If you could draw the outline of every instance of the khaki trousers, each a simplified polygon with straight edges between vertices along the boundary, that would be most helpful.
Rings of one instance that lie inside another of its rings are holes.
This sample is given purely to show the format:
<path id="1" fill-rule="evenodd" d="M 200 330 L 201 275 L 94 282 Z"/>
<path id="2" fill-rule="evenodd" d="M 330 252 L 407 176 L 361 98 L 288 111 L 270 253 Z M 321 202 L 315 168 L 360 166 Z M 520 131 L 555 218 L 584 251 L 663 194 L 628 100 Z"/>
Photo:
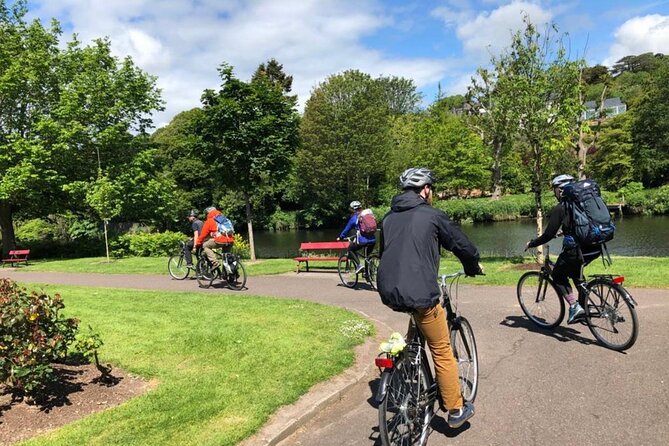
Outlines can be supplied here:
<path id="1" fill-rule="evenodd" d="M 222 252 L 230 252 L 232 244 L 228 243 L 220 244 L 216 242 L 214 238 L 209 238 L 204 242 L 202 246 L 203 246 L 204 252 L 209 261 L 213 264 L 219 263 L 216 255 L 212 249 L 218 248 L 222 248 Z"/>
<path id="2" fill-rule="evenodd" d="M 449 331 L 444 310 L 439 303 L 435 307 L 424 309 L 418 309 L 414 311 L 414 318 L 419 329 L 425 338 L 432 355 L 435 369 L 437 382 L 444 405 L 450 410 L 462 408 L 463 400 L 460 387 L 457 363 L 451 348 Z"/>

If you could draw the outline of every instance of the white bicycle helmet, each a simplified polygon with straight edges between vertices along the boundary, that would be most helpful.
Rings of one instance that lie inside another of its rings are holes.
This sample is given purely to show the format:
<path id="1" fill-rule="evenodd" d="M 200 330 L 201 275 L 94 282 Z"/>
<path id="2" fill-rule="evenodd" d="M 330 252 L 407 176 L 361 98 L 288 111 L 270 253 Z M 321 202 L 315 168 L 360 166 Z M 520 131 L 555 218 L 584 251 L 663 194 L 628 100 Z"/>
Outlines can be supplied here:
<path id="1" fill-rule="evenodd" d="M 554 188 L 561 188 L 565 185 L 574 181 L 574 177 L 571 176 L 566 174 L 562 174 L 553 178 L 551 182 L 551 187 Z"/>
<path id="2" fill-rule="evenodd" d="M 356 200 L 355 200 L 350 203 L 349 207 L 354 210 L 357 210 L 362 208 L 362 206 L 360 202 Z"/>
<path id="3" fill-rule="evenodd" d="M 402 189 L 415 188 L 420 188 L 427 184 L 431 185 L 435 183 L 436 179 L 432 171 L 426 168 L 420 167 L 416 168 L 410 168 L 405 170 L 399 177 L 400 185 Z"/>

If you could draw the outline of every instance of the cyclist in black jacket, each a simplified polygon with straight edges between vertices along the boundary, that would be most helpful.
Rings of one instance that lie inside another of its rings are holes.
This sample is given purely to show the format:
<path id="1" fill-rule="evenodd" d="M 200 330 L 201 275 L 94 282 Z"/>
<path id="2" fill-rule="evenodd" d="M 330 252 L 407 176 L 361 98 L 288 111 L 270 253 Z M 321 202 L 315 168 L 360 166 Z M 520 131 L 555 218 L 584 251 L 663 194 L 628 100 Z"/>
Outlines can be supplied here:
<path id="1" fill-rule="evenodd" d="M 431 206 L 435 179 L 431 170 L 424 168 L 409 168 L 400 177 L 400 185 L 404 191 L 392 199 L 391 210 L 382 220 L 380 238 L 380 261 L 377 285 L 383 303 L 394 310 L 412 313 L 421 332 L 425 337 L 434 361 L 437 380 L 443 404 L 448 408 L 448 424 L 456 429 L 475 414 L 473 404 L 463 402 L 459 381 L 457 364 L 453 356 L 445 313 L 439 302 L 441 292 L 437 281 L 440 258 L 440 247 L 452 251 L 461 262 L 467 275 L 473 276 L 482 273 L 478 250 L 444 212 Z"/>
<path id="2" fill-rule="evenodd" d="M 545 244 L 557 236 L 561 228 L 564 236 L 563 249 L 555 264 L 551 275 L 557 291 L 570 305 L 569 311 L 568 324 L 574 324 L 584 317 L 585 311 L 578 302 L 578 295 L 572 291 L 569 281 L 570 277 L 578 288 L 583 282 L 582 275 L 583 268 L 601 255 L 601 246 L 579 246 L 573 235 L 571 216 L 566 204 L 562 200 L 562 192 L 565 185 L 575 182 L 571 175 L 562 174 L 555 177 L 550 183 L 555 196 L 559 202 L 551 212 L 548 224 L 542 235 L 529 241 L 525 249 L 531 248 Z"/>

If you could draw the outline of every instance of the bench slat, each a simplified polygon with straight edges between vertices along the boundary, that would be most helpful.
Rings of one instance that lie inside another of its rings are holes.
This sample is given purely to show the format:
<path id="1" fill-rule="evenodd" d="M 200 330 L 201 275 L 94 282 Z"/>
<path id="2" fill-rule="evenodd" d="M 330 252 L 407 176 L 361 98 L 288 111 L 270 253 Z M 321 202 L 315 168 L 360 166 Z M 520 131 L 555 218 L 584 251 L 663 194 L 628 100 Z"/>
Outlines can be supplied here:
<path id="1" fill-rule="evenodd" d="M 347 249 L 349 245 L 349 241 L 334 241 L 332 242 L 304 242 L 300 244 L 300 250 L 324 250 L 343 249 Z"/>

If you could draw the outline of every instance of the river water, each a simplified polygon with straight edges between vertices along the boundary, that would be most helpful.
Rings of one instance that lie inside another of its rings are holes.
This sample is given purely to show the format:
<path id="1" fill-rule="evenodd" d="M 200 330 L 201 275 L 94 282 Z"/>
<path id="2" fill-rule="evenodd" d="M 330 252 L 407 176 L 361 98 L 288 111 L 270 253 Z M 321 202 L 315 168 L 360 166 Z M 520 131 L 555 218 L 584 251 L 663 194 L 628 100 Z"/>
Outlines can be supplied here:
<path id="1" fill-rule="evenodd" d="M 611 255 L 634 256 L 669 256 L 669 216 L 627 216 L 615 218 L 617 228 L 615 238 L 607 244 Z M 484 256 L 511 256 L 521 254 L 526 242 L 535 236 L 535 225 L 532 219 L 524 219 L 514 221 L 485 223 L 463 224 L 462 229 L 478 248 Z M 324 230 L 303 230 L 279 232 L 259 231 L 255 233 L 256 253 L 259 258 L 289 258 L 297 255 L 300 242 L 308 241 L 334 241 L 339 233 L 339 229 L 326 229 Z M 551 252 L 559 252 L 562 239 L 556 239 L 550 245 Z"/>

